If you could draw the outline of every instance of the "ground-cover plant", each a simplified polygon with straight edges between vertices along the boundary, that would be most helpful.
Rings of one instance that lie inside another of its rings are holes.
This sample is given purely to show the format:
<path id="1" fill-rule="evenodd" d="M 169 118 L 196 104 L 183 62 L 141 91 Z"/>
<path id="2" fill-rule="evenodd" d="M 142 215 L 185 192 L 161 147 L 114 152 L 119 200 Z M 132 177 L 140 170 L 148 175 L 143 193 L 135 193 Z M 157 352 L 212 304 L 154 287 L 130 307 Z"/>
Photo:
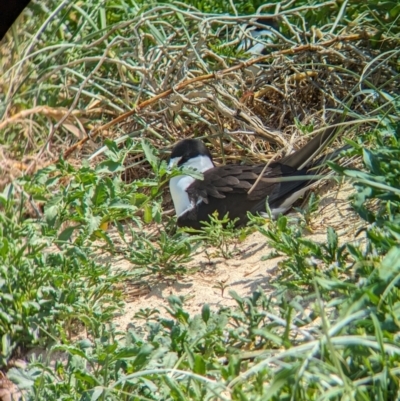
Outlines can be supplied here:
<path id="1" fill-rule="evenodd" d="M 88 240 L 96 238 L 106 239 L 111 246 L 112 244 L 105 231 L 110 223 L 118 224 L 123 220 L 130 219 L 133 224 L 140 227 L 141 221 L 136 217 L 139 207 L 147 206 L 158 194 L 157 190 L 147 195 L 137 189 L 145 186 L 151 189 L 157 186 L 157 180 L 140 181 L 127 186 L 119 177 L 124 170 L 124 162 L 128 153 L 136 150 L 141 144 L 135 144 L 131 141 L 126 141 L 126 147 L 121 150 L 113 141 L 106 141 L 105 160 L 98 163 L 96 167 L 91 167 L 88 162 L 83 162 L 82 166 L 78 168 L 63 160 L 49 167 L 39 170 L 34 176 L 25 178 L 24 188 L 32 197 L 34 202 L 44 202 L 43 235 L 48 236 L 57 236 L 59 242 L 68 242 L 73 238 L 75 244 L 83 244 Z"/>
<path id="2" fill-rule="evenodd" d="M 30 370 L 23 374 L 15 368 L 8 374 L 17 382 L 28 385 L 28 399 L 56 399 L 66 393 L 73 399 L 102 398 L 132 400 L 138 398 L 155 399 L 224 399 L 267 399 L 274 400 L 289 399 L 326 400 L 352 396 L 356 399 L 374 399 L 375 394 L 382 394 L 382 399 L 394 399 L 399 389 L 398 381 L 400 354 L 395 332 L 386 326 L 379 316 L 379 305 L 372 307 L 370 292 L 375 278 L 351 297 L 339 291 L 335 299 L 325 304 L 318 294 L 325 289 L 316 279 L 315 303 L 308 312 L 302 296 L 290 300 L 283 294 L 279 298 L 265 296 L 262 290 L 254 293 L 252 297 L 243 298 L 233 293 L 239 308 L 232 310 L 224 308 L 215 313 L 205 304 L 200 315 L 192 316 L 186 311 L 181 299 L 172 296 L 165 318 L 153 313 L 146 321 L 147 328 L 131 328 L 122 340 L 110 326 L 102 326 L 96 339 L 79 342 L 72 346 L 56 346 L 53 350 L 64 351 L 68 356 L 67 363 L 57 363 L 56 370 L 50 370 L 40 361 L 32 362 Z M 382 274 L 378 279 L 382 289 L 390 290 L 391 276 Z M 384 259 L 382 263 L 383 271 L 392 261 Z M 361 292 L 366 302 L 360 302 Z M 388 258 L 399 257 L 398 253 Z"/>
<path id="3" fill-rule="evenodd" d="M 178 364 L 182 368 L 189 363 L 193 368 L 194 364 L 199 376 L 204 370 L 204 364 L 200 356 L 191 355 L 196 357 L 196 362 L 187 359 L 186 344 L 193 344 L 207 332 L 209 336 L 218 339 L 226 323 L 226 318 L 220 317 L 216 319 L 211 315 L 193 321 L 189 320 L 181 306 L 174 306 L 180 302 L 176 300 L 171 302 L 171 319 L 160 322 L 148 322 L 151 333 L 148 340 L 143 338 L 133 329 L 128 332 L 124 341 L 119 340 L 117 334 L 112 327 L 104 326 L 101 332 L 101 336 L 93 341 L 83 341 L 73 346 L 62 346 L 53 348 L 67 353 L 70 357 L 66 364 L 58 363 L 55 371 L 49 371 L 43 376 L 44 364 L 35 361 L 30 371 L 25 377 L 21 376 L 14 370 L 11 374 L 17 381 L 27 383 L 27 377 L 31 384 L 36 382 L 39 386 L 34 388 L 33 396 L 55 400 L 67 393 L 73 399 L 93 399 L 101 396 L 105 399 L 132 399 L 136 397 L 156 400 L 160 397 L 175 397 L 176 392 L 181 393 L 180 384 L 174 377 L 169 378 L 158 373 L 160 369 L 165 372 L 175 370 Z M 170 320 L 178 316 L 182 317 L 176 322 Z M 198 387 L 190 391 L 199 392 Z"/>
<path id="4" fill-rule="evenodd" d="M 400 194 L 398 187 L 400 176 L 398 163 L 399 153 L 399 142 L 398 123 L 393 123 L 383 120 L 383 124 L 374 131 L 368 133 L 357 142 L 349 141 L 353 146 L 352 154 L 361 156 L 366 170 L 342 167 L 332 162 L 328 162 L 333 169 L 341 175 L 351 180 L 356 188 L 353 203 L 356 212 L 370 225 L 365 229 L 368 240 L 366 248 L 362 253 L 359 247 L 348 244 L 340 244 L 336 232 L 331 228 L 327 228 L 327 238 L 326 243 L 317 243 L 303 237 L 306 222 L 302 218 L 291 221 L 287 216 L 280 216 L 275 223 L 271 219 L 266 226 L 257 226 L 258 231 L 265 235 L 274 250 L 267 258 L 285 255 L 284 261 L 279 262 L 281 272 L 276 281 L 292 288 L 304 285 L 312 287 L 314 278 L 319 276 L 323 268 L 325 277 L 338 278 L 353 274 L 351 268 L 355 263 L 358 269 L 365 269 L 371 273 L 381 257 L 398 245 Z M 366 147 L 365 138 L 372 138 L 371 150 Z M 251 220 L 257 222 L 256 218 L 250 216 Z"/>
<path id="5" fill-rule="evenodd" d="M 369 252 L 385 253 L 394 246 L 398 245 L 399 237 L 400 213 L 400 192 L 399 188 L 400 170 L 400 130 L 398 121 L 383 120 L 381 125 L 373 134 L 374 139 L 369 150 L 364 143 L 359 144 L 355 143 L 353 145 L 363 160 L 366 171 L 360 171 L 332 165 L 335 170 L 354 181 L 356 190 L 353 203 L 355 209 L 359 214 L 371 227 L 367 231 L 370 247 Z"/>
<path id="6" fill-rule="evenodd" d="M 199 229 L 183 228 L 182 231 L 189 233 L 195 236 L 194 239 L 201 240 L 208 246 L 216 249 L 217 254 L 220 253 L 225 259 L 232 258 L 236 246 L 239 242 L 244 240 L 251 230 L 252 229 L 245 227 L 238 230 L 235 225 L 236 220 L 230 220 L 228 215 L 220 217 L 218 213 L 214 213 L 208 222 L 203 222 L 203 226 Z"/>
<path id="7" fill-rule="evenodd" d="M 106 230 L 111 223 L 116 224 L 123 236 L 122 220 L 128 220 L 137 227 L 142 227 L 142 220 L 135 214 L 151 205 L 153 210 L 159 213 L 159 200 L 162 174 L 156 175 L 154 179 L 138 181 L 128 185 L 123 184 L 117 173 L 124 171 L 123 164 L 127 154 L 138 149 L 148 156 L 156 171 L 161 171 L 151 158 L 151 153 L 145 142 L 134 143 L 128 140 L 125 148 L 121 150 L 111 141 L 106 143 L 106 159 L 93 168 L 87 162 L 77 169 L 63 159 L 54 165 L 40 170 L 31 177 L 27 176 L 6 187 L 0 197 L 1 240 L 0 253 L 0 337 L 3 338 L 0 364 L 4 365 L 13 354 L 33 345 L 45 345 L 50 339 L 59 338 L 68 339 L 84 327 L 90 332 L 94 331 L 93 321 L 109 321 L 114 312 L 120 307 L 121 293 L 113 287 L 129 273 L 113 271 L 110 264 L 101 262 L 99 251 L 94 252 L 93 242 L 99 239 L 106 242 L 109 250 L 113 251 L 113 242 Z M 31 204 L 33 217 L 29 218 L 27 209 Z M 164 239 L 165 248 L 172 245 Z M 154 217 L 150 210 L 150 220 Z M 172 253 L 171 258 L 177 257 Z"/>
<path id="8" fill-rule="evenodd" d="M 0 216 L 0 335 L 2 342 L 0 365 L 4 365 L 14 355 L 22 352 L 33 345 L 45 345 L 56 338 L 69 338 L 84 326 L 91 332 L 91 319 L 107 321 L 119 306 L 120 292 L 113 290 L 113 285 L 122 279 L 123 273 L 112 272 L 109 264 L 96 263 L 91 255 L 91 250 L 84 248 L 78 248 L 71 244 L 57 248 L 53 243 L 59 244 L 56 237 L 44 236 L 39 222 L 25 218 L 24 211 L 25 197 L 15 193 L 15 187 L 10 185 L 0 197 L 1 208 Z"/>
<path id="9" fill-rule="evenodd" d="M 257 230 L 268 238 L 268 242 L 273 250 L 270 254 L 265 256 L 264 259 L 268 259 L 284 255 L 286 257 L 282 261 L 278 262 L 280 272 L 274 281 L 279 287 L 280 283 L 293 289 L 299 290 L 303 287 L 305 291 L 309 291 L 313 284 L 314 277 L 319 275 L 319 271 L 323 268 L 327 270 L 325 273 L 333 277 L 339 278 L 340 274 L 346 271 L 347 261 L 347 253 L 345 245 L 340 245 L 336 232 L 330 226 L 327 230 L 327 238 L 326 243 L 319 244 L 304 237 L 304 233 L 306 228 L 306 222 L 300 218 L 295 218 L 291 219 L 286 216 L 281 216 L 275 221 L 269 220 L 266 226 L 257 226 Z"/>
<path id="10" fill-rule="evenodd" d="M 400 293 L 398 289 L 400 250 L 398 243 L 398 216 L 400 197 L 398 193 L 399 171 L 397 167 L 399 135 L 395 125 L 391 130 L 375 130 L 376 139 L 373 150 L 368 150 L 363 146 L 353 144 L 363 158 L 366 171 L 332 166 L 340 173 L 353 179 L 357 192 L 354 198 L 355 208 L 370 225 L 367 229 L 367 245 L 363 247 L 350 244 L 338 247 L 338 239 L 332 229 L 328 229 L 327 245 L 303 240 L 296 225 L 290 226 L 285 216 L 280 218 L 267 229 L 260 227 L 260 231 L 273 243 L 278 252 L 286 256 L 280 266 L 289 277 L 289 286 L 286 281 L 280 281 L 280 287 L 288 287 L 293 290 L 299 276 L 317 289 L 318 299 L 315 312 L 320 315 L 325 326 L 326 348 L 323 352 L 327 359 L 322 363 L 317 363 L 319 372 L 325 374 L 332 373 L 332 363 L 341 378 L 342 385 L 330 387 L 324 397 L 331 400 L 349 393 L 356 399 L 373 399 L 378 393 L 382 399 L 396 399 L 399 389 L 398 384 L 399 350 L 397 346 L 397 334 L 399 329 L 398 308 Z M 293 369 L 294 365 L 282 370 L 274 380 L 275 385 L 288 394 L 293 393 L 286 387 L 290 382 L 298 392 L 294 399 L 309 399 L 310 395 L 307 390 L 313 388 L 311 377 L 305 380 L 306 370 L 313 371 L 312 355 L 298 365 L 300 375 Z M 333 262 L 336 269 L 342 267 L 340 278 L 330 267 Z M 334 298 L 323 307 L 322 298 L 330 299 L 334 293 Z M 336 310 L 337 315 L 327 315 L 329 310 Z M 340 331 L 342 336 L 329 338 L 332 334 L 336 336 Z M 314 263 L 308 264 L 310 258 L 314 259 Z M 319 348 L 318 352 L 320 361 L 322 354 Z M 328 322 L 335 324 L 329 329 Z"/>
<path id="11" fill-rule="evenodd" d="M 156 234 L 150 235 L 143 232 L 138 232 L 131 229 L 131 234 L 126 252 L 129 254 L 125 257 L 138 269 L 134 273 L 139 277 L 157 274 L 160 277 L 176 276 L 187 272 L 186 264 L 192 260 L 191 256 L 198 246 L 198 241 L 178 233 L 172 236 L 163 231 Z"/>

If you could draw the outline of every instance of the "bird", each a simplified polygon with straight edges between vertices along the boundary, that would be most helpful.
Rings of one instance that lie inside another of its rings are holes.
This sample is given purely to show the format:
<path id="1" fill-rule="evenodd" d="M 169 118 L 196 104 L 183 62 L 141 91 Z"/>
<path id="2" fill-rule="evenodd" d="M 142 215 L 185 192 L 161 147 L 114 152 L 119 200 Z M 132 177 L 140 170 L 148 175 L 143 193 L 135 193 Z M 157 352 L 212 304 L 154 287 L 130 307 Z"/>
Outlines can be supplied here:
<path id="1" fill-rule="evenodd" d="M 259 18 L 253 22 L 257 25 L 249 24 L 244 24 L 241 26 L 243 38 L 237 48 L 238 51 L 242 51 L 248 54 L 255 55 L 262 55 L 268 53 L 267 46 L 268 44 L 275 43 L 277 40 L 276 32 L 279 31 L 279 26 L 276 20 L 272 19 L 263 19 Z"/>
<path id="2" fill-rule="evenodd" d="M 203 174 L 203 179 L 198 179 L 186 174 L 174 176 L 170 179 L 170 191 L 176 214 L 178 227 L 187 227 L 197 230 L 202 228 L 204 222 L 209 222 L 212 214 L 216 211 L 221 219 L 228 213 L 229 219 L 236 221 L 235 226 L 245 225 L 248 220 L 248 212 L 255 214 L 265 212 L 267 200 L 273 218 L 285 213 L 291 208 L 294 202 L 304 194 L 315 181 L 316 172 L 330 155 L 321 157 L 312 162 L 325 148 L 332 139 L 335 133 L 336 127 L 331 126 L 325 130 L 321 132 L 301 148 L 289 155 L 268 164 L 243 165 L 233 164 L 215 166 L 211 153 L 202 141 L 198 139 L 184 139 L 180 141 L 173 147 L 167 168 L 180 167 L 190 167 Z M 335 154 L 343 149 L 339 149 Z"/>

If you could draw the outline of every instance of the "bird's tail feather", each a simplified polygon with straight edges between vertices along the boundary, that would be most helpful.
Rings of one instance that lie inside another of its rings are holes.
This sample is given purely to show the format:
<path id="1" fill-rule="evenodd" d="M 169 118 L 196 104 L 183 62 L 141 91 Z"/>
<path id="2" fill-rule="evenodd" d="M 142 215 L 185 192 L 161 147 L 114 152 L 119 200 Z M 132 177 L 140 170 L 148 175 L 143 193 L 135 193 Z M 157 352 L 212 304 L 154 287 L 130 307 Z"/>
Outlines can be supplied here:
<path id="1" fill-rule="evenodd" d="M 305 167 L 328 146 L 331 141 L 334 137 L 338 128 L 337 125 L 343 117 L 341 116 L 337 116 L 328 128 L 317 135 L 310 141 L 304 146 L 295 152 L 279 160 L 279 163 L 284 164 L 290 166 L 299 170 Z"/>

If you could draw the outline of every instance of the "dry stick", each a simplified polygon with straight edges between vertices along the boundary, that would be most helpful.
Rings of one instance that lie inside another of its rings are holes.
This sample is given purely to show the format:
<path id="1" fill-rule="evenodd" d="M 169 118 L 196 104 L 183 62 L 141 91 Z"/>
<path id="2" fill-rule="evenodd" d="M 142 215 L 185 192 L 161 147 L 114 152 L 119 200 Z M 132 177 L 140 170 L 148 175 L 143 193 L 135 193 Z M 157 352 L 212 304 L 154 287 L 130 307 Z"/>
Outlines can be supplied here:
<path id="1" fill-rule="evenodd" d="M 247 61 L 238 64 L 215 73 L 211 73 L 187 80 L 178 84 L 173 88 L 167 90 L 141 103 L 133 109 L 119 116 L 113 120 L 93 130 L 89 135 L 73 145 L 63 153 L 64 159 L 68 158 L 75 150 L 79 148 L 90 139 L 92 139 L 100 132 L 107 129 L 121 121 L 122 121 L 161 99 L 194 83 L 205 81 L 213 79 L 218 79 L 218 76 L 222 76 L 237 70 L 243 69 L 272 57 L 294 54 L 306 51 L 315 51 L 341 41 L 354 41 L 368 38 L 370 36 L 366 33 L 343 36 L 338 36 L 330 40 L 321 43 L 317 45 L 308 44 L 289 49 L 279 51 Z"/>
<path id="2" fill-rule="evenodd" d="M 25 119 L 31 115 L 42 114 L 46 116 L 54 119 L 58 121 L 66 114 L 73 117 L 76 117 L 99 113 L 116 114 L 113 112 L 105 109 L 99 108 L 94 108 L 83 110 L 74 110 L 69 113 L 67 108 L 63 107 L 37 106 L 30 109 L 23 110 L 8 118 L 0 122 L 0 130 L 4 129 L 7 125 L 16 123 L 17 121 Z"/>

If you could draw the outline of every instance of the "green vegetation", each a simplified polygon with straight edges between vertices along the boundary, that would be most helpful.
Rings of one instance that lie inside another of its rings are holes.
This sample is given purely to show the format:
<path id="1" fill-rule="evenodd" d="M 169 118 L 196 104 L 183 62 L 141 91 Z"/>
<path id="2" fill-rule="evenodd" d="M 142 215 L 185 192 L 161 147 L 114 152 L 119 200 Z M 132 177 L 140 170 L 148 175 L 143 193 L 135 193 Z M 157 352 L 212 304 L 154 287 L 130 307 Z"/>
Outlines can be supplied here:
<path id="1" fill-rule="evenodd" d="M 188 228 L 184 228 L 183 231 L 193 234 L 198 234 L 193 238 L 202 240 L 207 245 L 217 250 L 216 255 L 220 254 L 226 259 L 232 257 L 234 250 L 232 246 L 233 244 L 245 239 L 251 229 L 246 227 L 240 229 L 235 227 L 236 220 L 230 220 L 228 214 L 219 219 L 218 213 L 216 211 L 210 218 L 210 222 L 205 222 L 200 230 Z"/>
<path id="2" fill-rule="evenodd" d="M 239 33 L 235 12 L 250 18 L 262 3 L 257 1 L 187 1 L 183 3 L 128 1 L 33 1 L 1 46 L 0 71 L 0 370 L 23 390 L 27 400 L 396 400 L 400 393 L 400 288 L 400 68 L 399 64 L 400 6 L 396 1 L 275 1 L 262 12 L 277 13 L 278 37 L 263 62 L 261 78 L 253 70 L 237 69 L 226 75 L 220 71 L 238 65 L 250 56 L 237 49 Z M 173 143 L 183 136 L 207 137 L 219 162 L 269 160 L 276 151 L 322 126 L 334 112 L 346 113 L 345 138 L 339 133 L 339 141 L 351 144 L 347 154 L 355 163 L 344 165 L 328 162 L 335 175 L 354 184 L 353 208 L 364 222 L 358 241 L 344 243 L 332 227 L 326 227 L 326 242 L 314 242 L 304 236 L 319 206 L 313 196 L 295 221 L 284 215 L 272 222 L 252 216 L 250 226 L 237 231 L 225 216 L 218 216 L 193 236 L 175 228 L 175 219 L 165 212 L 170 208 L 166 188 L 169 179 L 180 171 L 167 169 L 166 158 Z M 197 316 L 186 311 L 185 300 L 171 295 L 166 312 L 149 309 L 139 311 L 126 332 L 117 331 L 112 319 L 123 310 L 123 283 L 178 279 L 189 273 L 188 263 L 202 246 L 210 247 L 227 259 L 234 254 L 234 247 L 254 229 L 263 234 L 273 250 L 266 258 L 280 256 L 278 274 L 270 280 L 275 290 L 267 295 L 261 287 L 248 298 L 231 292 L 237 307 L 212 310 L 205 304 Z M 35 346 L 49 351 L 47 357 L 33 357 L 26 368 L 15 367 L 13 362 Z M 137 106 L 173 87 L 174 91 L 141 108 Z M 116 257 L 129 262 L 129 269 L 117 269 Z M 55 351 L 64 355 L 51 365 L 48 360 Z M 199 80 L 177 90 L 179 84 L 195 77 Z M 126 112 L 132 113 L 104 128 L 110 121 Z M 273 130 L 282 132 L 280 138 L 268 137 Z M 216 72 L 214 78 L 202 81 L 200 77 Z M 80 148 L 64 153 L 81 139 Z M 245 134 L 256 131 L 260 137 Z"/>

